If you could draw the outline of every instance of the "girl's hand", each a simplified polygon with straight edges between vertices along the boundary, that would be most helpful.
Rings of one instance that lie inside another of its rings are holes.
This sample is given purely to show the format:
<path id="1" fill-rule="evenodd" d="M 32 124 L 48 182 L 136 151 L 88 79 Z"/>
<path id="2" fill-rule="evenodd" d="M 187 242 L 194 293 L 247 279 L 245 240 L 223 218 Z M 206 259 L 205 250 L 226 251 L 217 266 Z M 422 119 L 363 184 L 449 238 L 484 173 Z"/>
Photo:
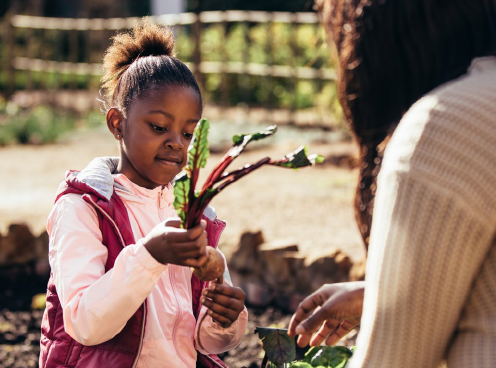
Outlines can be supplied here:
<path id="1" fill-rule="evenodd" d="M 357 282 L 349 282 L 333 284 L 326 284 L 301 302 L 291 320 L 288 332 L 289 336 L 293 336 L 300 335 L 297 342 L 298 346 L 302 347 L 306 346 L 310 341 L 310 346 L 320 346 L 324 340 L 326 345 L 333 345 L 357 326 L 360 322 L 362 311 L 365 283 L 361 281 Z"/>
<path id="2" fill-rule="evenodd" d="M 224 328 L 230 327 L 238 318 L 244 307 L 244 303 L 246 295 L 242 289 L 238 287 L 233 287 L 226 284 L 211 283 L 210 288 L 203 290 L 203 295 L 200 302 L 208 308 L 207 313 L 219 324 Z"/>
<path id="3" fill-rule="evenodd" d="M 207 261 L 207 253 L 206 249 L 207 243 L 207 235 L 205 229 L 206 223 L 203 219 L 201 224 L 191 229 L 180 229 L 180 219 L 169 219 L 155 227 L 144 239 L 144 245 L 152 256 L 159 262 L 165 264 L 173 264 L 190 267 L 200 267 Z"/>

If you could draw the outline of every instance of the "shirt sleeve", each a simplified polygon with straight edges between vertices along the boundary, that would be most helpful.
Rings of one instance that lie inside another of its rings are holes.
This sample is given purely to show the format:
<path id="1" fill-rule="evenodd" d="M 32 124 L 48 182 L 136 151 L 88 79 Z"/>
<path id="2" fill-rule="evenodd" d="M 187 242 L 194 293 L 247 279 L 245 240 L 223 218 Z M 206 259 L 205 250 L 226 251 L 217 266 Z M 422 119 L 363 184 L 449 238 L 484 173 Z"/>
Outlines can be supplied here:
<path id="1" fill-rule="evenodd" d="M 219 354 L 237 347 L 245 333 L 248 320 L 248 313 L 246 305 L 235 322 L 227 328 L 224 328 L 213 320 L 210 316 L 206 316 L 201 325 L 198 323 L 195 330 L 195 348 L 203 354 Z M 224 258 L 225 266 L 224 283 L 233 286 L 231 280 L 224 255 L 221 253 Z M 207 308 L 202 305 L 198 319 L 199 322 L 207 312 Z M 200 329 L 200 337 L 203 348 L 201 348 L 196 340 L 198 329 Z"/>
<path id="2" fill-rule="evenodd" d="M 47 228 L 50 239 L 49 244 L 49 260 L 63 313 L 65 330 L 70 336 L 83 345 L 95 345 L 109 340 L 122 330 L 126 323 L 147 297 L 167 266 L 161 264 L 152 257 L 140 241 L 123 249 L 116 259 L 113 269 L 105 273 L 105 265 L 108 253 L 106 247 L 102 243 L 102 237 L 95 209 L 83 200 L 81 196 L 69 193 L 58 200 L 49 216 Z"/>
<path id="3" fill-rule="evenodd" d="M 494 234 L 483 215 L 470 206 L 464 199 L 432 181 L 423 180 L 407 171 L 393 170 L 380 174 L 372 230 L 366 274 L 366 287 L 361 327 L 354 356 L 349 364 L 350 368 L 398 368 L 435 368 L 440 364 L 449 345 L 472 285 L 491 246 Z"/>

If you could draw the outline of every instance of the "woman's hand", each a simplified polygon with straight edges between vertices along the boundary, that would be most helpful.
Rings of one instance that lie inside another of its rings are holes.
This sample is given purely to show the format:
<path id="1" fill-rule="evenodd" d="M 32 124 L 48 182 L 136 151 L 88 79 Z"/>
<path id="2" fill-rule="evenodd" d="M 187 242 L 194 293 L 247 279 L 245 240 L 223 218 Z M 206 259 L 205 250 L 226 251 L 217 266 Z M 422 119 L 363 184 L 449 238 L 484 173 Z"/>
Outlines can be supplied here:
<path id="1" fill-rule="evenodd" d="M 151 232 L 146 236 L 143 243 L 151 255 L 159 262 L 165 264 L 173 264 L 190 267 L 200 267 L 207 261 L 207 253 L 206 249 L 207 245 L 206 223 L 203 219 L 201 224 L 188 230 L 180 228 L 180 219 L 169 219 L 153 228 Z"/>
<path id="2" fill-rule="evenodd" d="M 238 287 L 233 287 L 226 284 L 211 283 L 210 288 L 203 290 L 203 295 L 200 302 L 208 308 L 207 313 L 219 324 L 224 328 L 230 327 L 238 318 L 243 309 L 246 295 L 242 289 Z"/>
<path id="3" fill-rule="evenodd" d="M 326 284 L 301 302 L 291 320 L 288 335 L 293 336 L 300 335 L 297 341 L 298 346 L 303 347 L 310 343 L 311 346 L 320 346 L 324 340 L 326 345 L 332 345 L 336 343 L 354 328 L 359 325 L 362 312 L 365 283 L 363 281 L 332 284 Z"/>

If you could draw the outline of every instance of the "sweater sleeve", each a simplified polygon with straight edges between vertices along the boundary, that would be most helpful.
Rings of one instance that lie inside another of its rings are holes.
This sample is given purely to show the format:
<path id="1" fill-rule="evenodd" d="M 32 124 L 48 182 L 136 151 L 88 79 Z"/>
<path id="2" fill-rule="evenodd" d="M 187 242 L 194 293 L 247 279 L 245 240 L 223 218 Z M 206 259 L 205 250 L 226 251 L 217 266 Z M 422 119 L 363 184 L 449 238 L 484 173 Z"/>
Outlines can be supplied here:
<path id="1" fill-rule="evenodd" d="M 248 319 L 248 313 L 246 305 L 238 318 L 230 327 L 224 328 L 215 322 L 210 316 L 206 316 L 201 326 L 198 322 L 196 326 L 195 335 L 195 340 L 198 335 L 196 330 L 200 329 L 200 335 L 201 343 L 204 349 L 201 348 L 197 341 L 195 341 L 195 348 L 203 354 L 219 354 L 237 347 L 245 333 Z M 224 283 L 232 286 L 232 284 L 227 266 L 227 263 L 224 256 L 225 268 Z M 202 305 L 198 319 L 200 321 L 207 312 L 207 308 Z"/>
<path id="2" fill-rule="evenodd" d="M 95 345 L 109 340 L 122 330 L 128 320 L 145 300 L 158 280 L 162 271 L 167 267 L 156 261 L 148 252 L 140 241 L 125 248 L 116 259 L 113 269 L 105 274 L 105 265 L 107 258 L 107 249 L 102 243 L 102 238 L 95 210 L 78 195 L 69 194 L 61 197 L 54 207 L 48 219 L 47 228 L 50 239 L 49 246 L 49 260 L 59 298 L 63 309 L 64 325 L 66 332 L 77 341 L 84 345 Z"/>
<path id="3" fill-rule="evenodd" d="M 494 235 L 479 216 L 454 198 L 404 174 L 391 174 L 381 182 L 382 188 L 378 194 L 368 262 L 364 308 L 356 352 L 350 367 L 413 368 L 436 368 L 441 361 L 456 327 L 472 284 L 491 245 Z"/>

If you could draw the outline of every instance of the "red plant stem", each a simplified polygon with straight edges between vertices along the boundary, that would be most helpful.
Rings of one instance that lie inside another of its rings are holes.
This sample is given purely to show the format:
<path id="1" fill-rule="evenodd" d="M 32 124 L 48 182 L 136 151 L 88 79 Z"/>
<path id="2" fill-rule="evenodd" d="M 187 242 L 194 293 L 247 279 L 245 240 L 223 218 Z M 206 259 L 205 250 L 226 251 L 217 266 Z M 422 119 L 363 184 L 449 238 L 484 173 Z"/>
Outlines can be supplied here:
<path id="1" fill-rule="evenodd" d="M 238 180 L 242 177 L 257 169 L 266 164 L 270 164 L 270 159 L 269 157 L 265 157 L 254 164 L 232 172 L 233 176 L 229 174 L 222 179 L 226 179 L 216 188 L 219 192 L 229 185 Z"/>
<path id="2" fill-rule="evenodd" d="M 189 202 L 188 215 L 186 221 L 186 229 L 196 226 L 200 223 L 203 212 L 213 198 L 226 187 L 258 168 L 271 162 L 270 157 L 265 157 L 254 164 L 232 172 L 232 175 L 228 175 L 223 177 L 219 175 L 216 177 L 210 174 L 211 182 L 208 186 L 205 184 L 198 196 L 194 199 L 193 203 Z M 213 185 L 220 182 L 221 178 L 226 179 L 216 188 L 216 192 L 209 199 L 203 199 L 208 189 L 213 189 Z"/>
<path id="3" fill-rule="evenodd" d="M 200 202 L 201 194 L 205 192 L 206 189 L 212 187 L 214 184 L 233 160 L 233 158 L 228 154 L 226 154 L 218 165 L 214 168 L 205 182 L 202 189 L 201 193 L 195 198 L 194 191 L 199 170 L 192 170 L 191 176 L 190 187 L 190 192 L 188 198 L 188 203 L 187 218 L 185 222 L 185 228 L 188 229 L 194 227 L 200 223 L 202 213 L 197 210 Z M 193 180 L 193 174 L 196 174 L 194 183 Z"/>
<path id="4" fill-rule="evenodd" d="M 233 183 L 249 173 L 270 162 L 270 158 L 267 157 L 254 164 L 239 170 L 236 170 L 236 175 L 229 178 L 231 179 L 225 181 L 215 189 L 217 191 L 212 196 L 202 201 L 205 195 L 207 189 L 214 189 L 210 187 L 203 189 L 196 199 L 192 209 L 187 213 L 192 216 L 192 220 L 188 215 L 188 223 L 191 223 L 193 227 L 200 222 L 202 213 L 214 197 L 229 185 Z"/>
<path id="5" fill-rule="evenodd" d="M 191 170 L 190 186 L 188 196 L 188 203 L 192 203 L 194 201 L 195 197 L 195 189 L 196 183 L 198 179 L 199 175 L 199 169 L 198 169 Z"/>
<path id="6" fill-rule="evenodd" d="M 223 181 L 228 178 L 235 176 L 239 173 L 245 171 L 248 167 L 245 167 L 231 172 L 225 173 L 215 182 L 217 183 Z M 270 161 L 265 163 L 265 164 L 270 165 L 279 166 L 279 164 L 284 163 L 289 161 L 288 157 L 287 159 L 272 161 L 274 160 L 270 160 Z M 249 167 L 250 167 L 254 165 L 250 165 Z M 261 160 L 265 160 L 265 157 L 264 159 Z"/>
<path id="7" fill-rule="evenodd" d="M 204 184 L 202 189 L 202 193 L 206 188 L 213 186 L 213 185 L 217 179 L 218 179 L 233 160 L 233 157 L 228 154 L 226 154 L 223 158 L 221 162 L 216 166 L 207 179 Z"/>
<path id="8" fill-rule="evenodd" d="M 288 158 L 283 158 L 285 159 L 277 160 L 272 160 L 266 164 L 271 165 L 278 166 L 280 164 L 285 163 L 290 161 L 290 159 Z"/>
<path id="9" fill-rule="evenodd" d="M 267 354 L 265 354 L 261 365 L 261 368 L 266 368 L 266 367 L 268 363 L 268 359 Z"/>
<path id="10" fill-rule="evenodd" d="M 201 326 L 205 319 L 207 315 L 207 313 L 205 313 L 201 318 L 199 322 L 199 328 L 198 326 L 197 337 L 198 344 L 203 350 L 207 350 L 203 347 L 200 336 L 201 329 L 200 331 Z"/>

